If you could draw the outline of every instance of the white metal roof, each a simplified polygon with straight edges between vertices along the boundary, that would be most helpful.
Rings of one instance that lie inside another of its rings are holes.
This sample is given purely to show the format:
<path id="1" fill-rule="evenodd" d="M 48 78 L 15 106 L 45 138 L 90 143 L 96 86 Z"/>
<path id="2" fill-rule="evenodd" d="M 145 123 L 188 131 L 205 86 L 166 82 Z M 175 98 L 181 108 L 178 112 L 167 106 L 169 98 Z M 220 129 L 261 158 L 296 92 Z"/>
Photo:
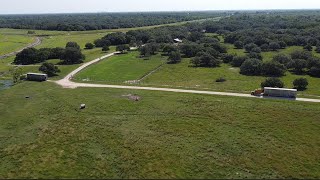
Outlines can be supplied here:
<path id="1" fill-rule="evenodd" d="M 39 73 L 27 73 L 27 75 L 42 75 L 47 76 L 47 74 Z"/>
<path id="2" fill-rule="evenodd" d="M 268 87 L 264 87 L 264 89 L 273 90 L 279 90 L 288 91 L 292 91 L 297 92 L 297 89 L 293 89 L 283 88 L 276 88 Z"/>
<path id="3" fill-rule="evenodd" d="M 175 39 L 174 40 L 174 41 L 181 42 L 183 41 L 178 38 L 177 38 Z"/>

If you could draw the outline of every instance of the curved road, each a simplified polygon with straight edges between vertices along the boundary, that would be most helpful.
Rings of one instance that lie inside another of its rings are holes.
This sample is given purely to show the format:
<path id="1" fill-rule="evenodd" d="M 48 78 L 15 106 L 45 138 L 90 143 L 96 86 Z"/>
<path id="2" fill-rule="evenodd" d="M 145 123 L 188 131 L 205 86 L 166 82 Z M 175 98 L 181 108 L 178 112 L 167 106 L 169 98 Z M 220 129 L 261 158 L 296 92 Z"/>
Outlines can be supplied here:
<path id="1" fill-rule="evenodd" d="M 17 51 L 16 51 L 6 54 L 0 56 L 0 59 L 3 59 L 8 57 L 13 56 L 27 48 L 29 48 L 37 46 L 41 44 L 41 39 L 40 37 L 36 37 L 36 38 L 35 42 L 34 42 L 30 44 L 29 44 L 23 48 Z"/>
<path id="2" fill-rule="evenodd" d="M 195 90 L 179 89 L 165 88 L 149 87 L 133 86 L 111 85 L 96 84 L 84 83 L 79 83 L 73 82 L 71 81 L 72 77 L 78 73 L 85 68 L 104 59 L 105 59 L 114 55 L 119 52 L 114 52 L 91 61 L 84 64 L 79 67 L 67 75 L 67 76 L 60 80 L 54 82 L 65 88 L 89 87 L 98 88 L 111 88 L 122 89 L 143 90 L 157 91 L 172 92 L 182 93 L 203 94 L 212 95 L 231 96 L 238 97 L 257 98 L 270 99 L 270 97 L 266 98 L 267 97 L 259 97 L 253 96 L 249 94 L 237 93 L 220 92 L 208 91 Z M 272 98 L 275 99 L 282 99 L 299 101 L 308 102 L 313 102 L 320 103 L 320 99 L 316 99 L 298 98 L 294 99 L 278 98 Z"/>

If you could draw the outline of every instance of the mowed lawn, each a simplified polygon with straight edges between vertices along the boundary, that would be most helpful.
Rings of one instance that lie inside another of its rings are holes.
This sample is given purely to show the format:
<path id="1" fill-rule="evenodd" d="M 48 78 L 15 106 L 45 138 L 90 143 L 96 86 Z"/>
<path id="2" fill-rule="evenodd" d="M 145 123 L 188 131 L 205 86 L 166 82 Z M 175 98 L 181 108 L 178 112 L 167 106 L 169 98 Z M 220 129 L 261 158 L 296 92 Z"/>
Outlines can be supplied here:
<path id="1" fill-rule="evenodd" d="M 101 61 L 100 62 L 89 67 L 85 69 L 75 76 L 75 81 L 86 81 L 108 83 L 122 83 L 126 81 L 133 80 L 137 80 L 141 78 L 164 63 L 166 62 L 167 57 L 163 57 L 159 54 L 149 59 L 145 59 L 138 57 L 140 52 L 134 51 L 126 54 L 118 55 L 112 57 Z"/>
<path id="2" fill-rule="evenodd" d="M 64 89 L 50 82 L 41 83 L 25 82 L 10 89 L 0 92 L 0 154 L 1 158 L 0 169 L 0 178 L 253 178 L 320 178 L 320 126 L 319 122 L 320 108 L 319 104 L 277 100 L 270 100 L 161 92 L 91 88 Z M 135 94 L 141 97 L 141 101 L 132 101 L 127 98 L 127 94 Z M 78 109 L 81 103 L 85 103 L 88 107 L 83 110 Z M 31 96 L 27 100 L 24 96 Z"/>

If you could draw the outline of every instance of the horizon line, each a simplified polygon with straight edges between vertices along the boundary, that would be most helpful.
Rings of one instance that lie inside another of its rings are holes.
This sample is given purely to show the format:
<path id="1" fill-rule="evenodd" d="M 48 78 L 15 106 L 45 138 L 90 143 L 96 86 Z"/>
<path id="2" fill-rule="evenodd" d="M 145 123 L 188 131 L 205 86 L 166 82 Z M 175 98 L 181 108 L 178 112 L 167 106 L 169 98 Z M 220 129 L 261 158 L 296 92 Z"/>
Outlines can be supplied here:
<path id="1" fill-rule="evenodd" d="M 225 12 L 244 11 L 319 11 L 320 9 L 320 8 L 305 8 L 299 9 L 293 8 L 279 9 L 273 8 L 275 9 L 239 9 L 219 10 L 173 10 L 171 11 L 161 10 L 147 11 L 149 10 L 137 11 L 106 11 L 86 12 L 57 12 L 41 13 L 43 12 L 37 13 L 6 13 L 4 14 L 0 13 L 0 16 L 7 15 L 49 15 L 68 14 L 102 14 L 115 13 L 113 14 L 120 13 L 169 13 L 178 12 L 176 13 L 191 12 Z"/>

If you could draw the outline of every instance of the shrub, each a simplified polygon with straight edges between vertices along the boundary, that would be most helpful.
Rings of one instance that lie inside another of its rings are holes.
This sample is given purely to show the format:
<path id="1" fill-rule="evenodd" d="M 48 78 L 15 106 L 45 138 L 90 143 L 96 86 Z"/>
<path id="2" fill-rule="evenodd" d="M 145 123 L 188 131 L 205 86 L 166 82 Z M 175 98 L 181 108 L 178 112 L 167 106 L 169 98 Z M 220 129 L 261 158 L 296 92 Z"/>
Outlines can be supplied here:
<path id="1" fill-rule="evenodd" d="M 217 79 L 216 78 L 216 82 L 225 82 L 227 80 L 223 77 L 221 77 Z"/>
<path id="2" fill-rule="evenodd" d="M 247 59 L 247 61 L 246 59 L 242 65 L 241 65 L 240 69 L 240 73 L 244 75 L 259 75 L 261 72 L 261 68 L 262 64 L 261 60 L 257 59 Z"/>
<path id="3" fill-rule="evenodd" d="M 109 46 L 105 46 L 107 45 L 103 46 L 102 51 L 104 51 L 105 52 L 110 50 Z"/>
<path id="4" fill-rule="evenodd" d="M 298 89 L 296 90 L 302 91 L 306 89 L 309 84 L 307 79 L 305 78 L 297 78 L 299 79 L 295 79 L 293 82 L 294 88 Z"/>
<path id="5" fill-rule="evenodd" d="M 86 43 L 85 46 L 86 49 L 93 49 L 94 48 L 94 44 L 90 43 Z"/>
<path id="6" fill-rule="evenodd" d="M 261 88 L 267 87 L 282 88 L 284 87 L 284 83 L 278 78 L 270 77 L 272 78 L 267 78 L 265 81 L 261 83 Z"/>

